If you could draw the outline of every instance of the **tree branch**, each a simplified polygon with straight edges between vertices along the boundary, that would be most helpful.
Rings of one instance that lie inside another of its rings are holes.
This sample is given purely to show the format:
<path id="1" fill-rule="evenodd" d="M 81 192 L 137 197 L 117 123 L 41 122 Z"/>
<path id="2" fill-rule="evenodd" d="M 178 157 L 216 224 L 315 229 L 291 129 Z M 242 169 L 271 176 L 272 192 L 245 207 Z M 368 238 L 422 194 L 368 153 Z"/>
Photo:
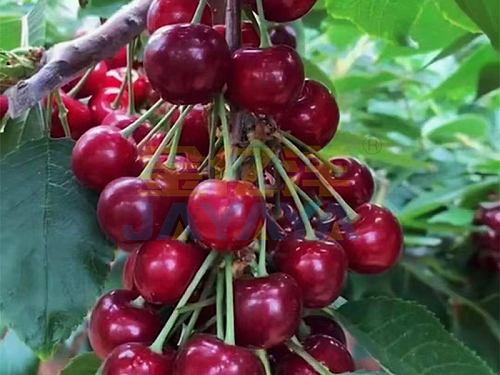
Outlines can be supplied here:
<path id="1" fill-rule="evenodd" d="M 77 74 L 92 64 L 105 59 L 113 57 L 120 49 L 143 31 L 146 26 L 146 15 L 152 0 L 135 0 L 125 6 L 104 24 L 92 33 L 73 40 L 57 44 L 47 51 L 42 60 L 43 67 L 32 77 L 8 89 L 6 93 L 9 99 L 9 112 L 12 117 L 16 117 L 24 110 L 34 105 L 45 97 L 49 92 L 62 86 L 68 82 Z"/>

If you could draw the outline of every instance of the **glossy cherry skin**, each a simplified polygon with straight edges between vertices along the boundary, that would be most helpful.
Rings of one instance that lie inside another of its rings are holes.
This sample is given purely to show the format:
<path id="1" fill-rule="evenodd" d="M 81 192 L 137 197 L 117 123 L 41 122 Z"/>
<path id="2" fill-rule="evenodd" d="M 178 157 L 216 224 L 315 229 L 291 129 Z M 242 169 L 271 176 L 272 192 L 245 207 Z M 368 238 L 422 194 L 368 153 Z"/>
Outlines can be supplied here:
<path id="1" fill-rule="evenodd" d="M 146 46 L 144 54 L 144 67 L 148 78 L 153 88 L 167 101 L 174 104 L 184 105 L 206 103 L 212 100 L 222 89 L 226 83 L 230 62 L 230 53 L 225 39 L 211 27 L 200 24 L 180 24 L 176 25 L 165 26 L 154 33 Z"/>
<path id="2" fill-rule="evenodd" d="M 235 328 L 236 341 L 238 345 L 255 348 L 270 348 L 284 343 L 296 333 L 300 323 L 302 307 L 301 292 L 297 284 L 290 276 L 276 272 L 266 277 L 256 278 L 244 278 L 236 280 L 234 284 Z"/>
<path id="3" fill-rule="evenodd" d="M 209 152 L 209 123 L 208 114 L 202 105 L 196 105 L 186 117 L 183 124 L 183 128 L 180 140 L 179 139 L 178 153 L 183 153 L 193 158 L 192 160 L 203 161 Z M 174 124 L 178 119 L 180 114 L 177 110 L 172 117 L 171 124 Z"/>
<path id="4" fill-rule="evenodd" d="M 117 110 L 110 113 L 103 119 L 102 124 L 103 125 L 113 126 L 122 130 L 129 126 L 140 117 L 137 115 L 130 115 L 124 111 Z M 152 129 L 152 126 L 146 121 L 139 126 L 134 132 L 132 136 L 135 142 L 139 143 L 143 139 L 147 136 Z"/>
<path id="5" fill-rule="evenodd" d="M 301 95 L 295 103 L 287 110 L 278 114 L 276 120 L 281 129 L 288 132 L 310 146 L 316 148 L 322 148 L 328 144 L 333 138 L 336 133 L 339 122 L 339 108 L 334 98 L 325 86 L 318 82 L 313 80 L 307 80 Z"/>
<path id="6" fill-rule="evenodd" d="M 207 335 L 198 335 L 189 340 L 179 353 L 175 362 L 173 375 L 263 375 L 264 371 L 259 359 L 250 350 L 243 348 L 226 344 L 222 341 L 215 337 Z"/>
<path id="7" fill-rule="evenodd" d="M 267 21 L 280 22 L 280 23 L 293 21 L 302 17 L 309 12 L 316 2 L 316 0 L 263 0 L 264 15 Z M 252 5 L 254 11 L 257 11 L 256 0 L 246 0 L 246 2 Z"/>
<path id="8" fill-rule="evenodd" d="M 105 62 L 109 70 L 124 67 L 126 67 L 127 63 L 127 47 L 123 47 L 111 58 L 110 59 L 106 59 Z"/>
<path id="9" fill-rule="evenodd" d="M 383 272 L 391 268 L 396 263 L 403 248 L 403 231 L 397 219 L 387 208 L 371 203 L 366 203 L 357 208 L 358 219 L 352 222 L 352 233 L 349 233 L 341 223 L 340 227 L 343 237 L 339 242 L 345 250 L 349 260 L 349 267 L 352 271 L 363 274 L 374 274 Z"/>
<path id="10" fill-rule="evenodd" d="M 260 37 L 252 23 L 253 22 L 247 21 L 243 21 L 241 24 L 241 43 L 242 47 L 258 48 L 260 45 Z M 221 36 L 226 37 L 226 29 L 225 25 L 216 25 L 213 27 Z"/>
<path id="11" fill-rule="evenodd" d="M 348 373 L 355 371 L 355 365 L 352 357 L 345 346 L 341 343 L 333 338 L 322 335 L 315 335 L 307 338 L 304 342 L 304 349 L 314 358 L 325 366 L 331 373 Z M 317 372 L 312 369 L 304 360 L 297 355 L 293 354 L 282 361 L 278 368 L 277 375 L 317 375 Z"/>
<path id="12" fill-rule="evenodd" d="M 115 87 L 108 87 L 110 88 L 105 88 L 92 97 L 89 102 L 88 105 L 92 114 L 92 117 L 94 124 L 101 124 L 105 117 L 111 113 L 116 110 L 112 106 L 120 90 Z M 118 109 L 123 110 L 127 109 L 127 94 L 124 94 L 121 99 L 119 104 Z"/>
<path id="13" fill-rule="evenodd" d="M 84 134 L 78 141 L 73 149 L 71 161 L 73 172 L 79 181 L 87 187 L 96 190 L 102 190 L 110 182 L 120 177 L 137 175 L 137 164 L 138 154 L 136 146 L 129 140 L 125 139 L 121 134 L 119 129 L 111 126 L 99 126 L 91 129 Z"/>
<path id="14" fill-rule="evenodd" d="M 271 41 L 273 45 L 286 45 L 296 50 L 297 44 L 296 33 L 294 29 L 288 25 L 277 25 L 271 30 L 269 34 Z"/>
<path id="15" fill-rule="evenodd" d="M 297 52 L 289 47 L 281 45 L 264 49 L 254 48 L 241 48 L 233 53 L 231 61 L 231 70 L 229 75 L 227 95 L 231 102 L 242 108 L 261 114 L 269 114 L 285 110 L 298 98 L 304 85 L 304 66 Z"/>
<path id="16" fill-rule="evenodd" d="M 130 304 L 140 296 L 138 292 L 126 290 L 116 290 L 104 295 L 97 303 L 92 311 L 89 324 L 89 339 L 93 349 L 98 356 L 103 359 L 112 351 L 117 347 L 123 344 L 133 342 L 151 344 L 154 340 L 162 328 L 162 324 L 158 315 L 153 311 L 146 307 L 138 307 Z"/>
<path id="17" fill-rule="evenodd" d="M 81 89 L 77 92 L 76 98 L 85 98 L 96 94 L 105 87 L 105 79 L 108 69 L 105 62 L 101 62 L 96 65 L 94 69 L 86 81 Z M 82 77 L 84 73 L 82 73 L 76 78 L 71 81 L 63 87 L 64 92 L 68 92 L 78 84 Z"/>
<path id="18" fill-rule="evenodd" d="M 331 337 L 335 339 L 344 345 L 348 343 L 344 332 L 341 326 L 334 320 L 330 318 L 325 316 L 315 315 L 310 315 L 303 319 L 305 323 L 310 329 L 310 335 L 314 335 L 319 334 Z"/>
<path id="19" fill-rule="evenodd" d="M 144 344 L 131 343 L 119 346 L 110 354 L 103 364 L 102 375 L 168 375 L 172 373 L 174 364 L 175 356 L 174 352 L 168 351 L 162 354 L 154 352 Z"/>
<path id="20" fill-rule="evenodd" d="M 370 201 L 373 195 L 375 186 L 373 177 L 368 167 L 351 158 L 336 158 L 329 160 L 332 164 L 342 168 L 343 172 L 340 174 L 334 174 L 326 165 L 322 164 L 318 169 L 329 183 L 342 197 L 352 208 L 356 208 Z M 336 201 L 330 194 L 321 196 L 322 199 L 329 201 Z"/>
<path id="21" fill-rule="evenodd" d="M 134 276 L 135 285 L 142 296 L 149 302 L 157 304 L 174 304 L 181 298 L 196 273 L 206 257 L 206 251 L 194 245 L 171 239 L 164 240 L 149 241 L 143 245 L 139 251 L 136 261 Z"/>
<path id="22" fill-rule="evenodd" d="M 347 258 L 345 253 L 341 246 L 334 241 L 314 240 L 308 240 L 300 238 L 294 234 L 290 234 L 283 241 L 278 244 L 274 258 L 274 262 L 277 270 L 287 274 L 294 278 L 302 291 L 302 295 L 305 307 L 312 308 L 322 308 L 327 306 L 338 298 L 343 288 L 347 270 Z"/>
<path id="23" fill-rule="evenodd" d="M 296 208 L 293 204 L 285 202 L 280 202 L 279 209 L 275 208 L 273 211 L 275 220 L 286 233 L 290 233 L 294 232 L 303 231 L 304 227 L 302 221 L 298 212 Z"/>
<path id="24" fill-rule="evenodd" d="M 8 99 L 6 95 L 0 95 L 0 119 L 1 121 L 8 111 L 9 107 L 8 103 Z"/>
<path id="25" fill-rule="evenodd" d="M 132 76 L 134 97 L 134 101 L 137 107 L 138 106 L 142 105 L 147 99 L 150 94 L 151 88 L 149 82 L 145 76 L 141 73 L 136 70 L 132 70 Z M 124 80 L 126 80 L 126 67 L 110 70 L 106 73 L 105 80 L 105 87 L 111 87 L 120 88 Z"/>
<path id="26" fill-rule="evenodd" d="M 147 16 L 147 28 L 150 34 L 152 34 L 160 28 L 167 25 L 180 24 L 186 24 L 191 22 L 192 20 L 198 5 L 198 0 L 154 0 L 149 9 Z M 200 23 L 210 26 L 212 25 L 212 16 L 209 5 L 205 5 Z"/>
<path id="27" fill-rule="evenodd" d="M 251 243 L 262 223 L 265 213 L 265 203 L 264 198 L 253 184 L 243 181 L 208 180 L 199 184 L 193 191 L 188 202 L 188 216 L 190 227 L 195 239 L 205 246 L 224 252 L 238 251 Z"/>
<path id="28" fill-rule="evenodd" d="M 136 290 L 134 279 L 135 262 L 136 262 L 138 250 L 136 250 L 129 255 L 125 262 L 122 272 L 122 285 L 124 289 L 129 290 Z"/>
<path id="29" fill-rule="evenodd" d="M 94 126 L 90 110 L 86 105 L 77 100 L 70 97 L 63 92 L 61 92 L 61 99 L 67 111 L 67 119 L 72 139 L 77 140 L 87 131 Z M 51 125 L 50 134 L 51 138 L 63 138 L 65 135 L 59 115 L 58 105 L 54 99 L 52 104 Z"/>
<path id="30" fill-rule="evenodd" d="M 476 224 L 489 226 L 489 227 L 498 232 L 500 232 L 500 202 L 492 203 L 479 208 L 476 213 L 476 216 L 474 221 Z"/>

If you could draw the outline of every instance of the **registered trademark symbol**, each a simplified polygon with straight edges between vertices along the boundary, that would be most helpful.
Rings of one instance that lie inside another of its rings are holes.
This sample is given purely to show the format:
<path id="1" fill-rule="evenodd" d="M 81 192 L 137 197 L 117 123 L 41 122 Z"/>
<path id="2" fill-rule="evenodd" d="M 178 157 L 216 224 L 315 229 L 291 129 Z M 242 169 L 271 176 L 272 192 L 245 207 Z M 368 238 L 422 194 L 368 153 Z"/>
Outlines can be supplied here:
<path id="1" fill-rule="evenodd" d="M 378 137 L 374 136 L 368 136 L 364 139 L 363 146 L 364 150 L 368 153 L 371 154 L 375 154 L 379 152 L 382 148 L 382 142 Z"/>

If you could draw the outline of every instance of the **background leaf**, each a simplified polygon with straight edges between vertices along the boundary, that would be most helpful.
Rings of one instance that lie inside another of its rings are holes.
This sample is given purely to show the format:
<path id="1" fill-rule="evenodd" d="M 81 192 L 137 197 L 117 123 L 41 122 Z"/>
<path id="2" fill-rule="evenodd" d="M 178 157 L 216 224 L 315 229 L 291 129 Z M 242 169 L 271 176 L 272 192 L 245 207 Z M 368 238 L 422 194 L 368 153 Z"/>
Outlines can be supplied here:
<path id="1" fill-rule="evenodd" d="M 493 46 L 498 50 L 500 50 L 500 3 L 496 0 L 455 0 L 462 10 L 481 28 L 490 39 Z"/>
<path id="2" fill-rule="evenodd" d="M 101 364 L 101 360 L 93 353 L 84 353 L 72 359 L 65 369 L 62 370 L 59 375 L 92 375 L 96 373 Z"/>
<path id="3" fill-rule="evenodd" d="M 35 375 L 38 373 L 39 359 L 24 343 L 22 343 L 14 332 L 10 331 L 0 342 L 0 373 L 3 375 Z"/>

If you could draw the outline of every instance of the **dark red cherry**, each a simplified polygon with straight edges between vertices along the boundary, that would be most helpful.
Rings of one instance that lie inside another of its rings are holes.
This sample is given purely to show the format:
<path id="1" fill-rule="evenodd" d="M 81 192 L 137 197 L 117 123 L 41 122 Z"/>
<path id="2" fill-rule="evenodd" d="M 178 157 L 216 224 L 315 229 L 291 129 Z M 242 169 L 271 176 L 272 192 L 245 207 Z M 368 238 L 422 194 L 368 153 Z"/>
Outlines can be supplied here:
<path id="1" fill-rule="evenodd" d="M 283 241 L 279 243 L 274 258 L 274 263 L 278 271 L 288 274 L 295 279 L 301 290 L 305 307 L 314 308 L 322 308 L 329 305 L 339 297 L 343 287 L 346 276 L 347 268 L 347 258 L 345 253 L 341 246 L 334 241 L 314 240 L 305 240 L 294 234 L 290 234 Z"/>
<path id="2" fill-rule="evenodd" d="M 476 224 L 489 226 L 489 227 L 498 232 L 500 232 L 500 202 L 491 203 L 485 204 L 478 209 L 476 213 L 476 216 L 474 221 Z"/>
<path id="3" fill-rule="evenodd" d="M 112 106 L 120 90 L 115 87 L 108 87 L 110 88 L 105 88 L 96 94 L 97 95 L 92 96 L 88 104 L 91 112 L 94 124 L 101 124 L 105 117 L 111 113 L 116 110 Z M 121 99 L 119 104 L 118 109 L 125 110 L 127 107 L 127 94 L 124 94 Z"/>
<path id="4" fill-rule="evenodd" d="M 104 295 L 97 303 L 92 311 L 89 324 L 89 339 L 94 351 L 100 358 L 104 359 L 109 353 L 122 344 L 135 342 L 140 343 L 151 344 L 159 333 L 162 327 L 161 321 L 154 311 L 146 307 L 139 307 L 132 304 L 133 301 L 139 297 L 139 293 L 135 291 L 123 290 L 116 290 Z"/>
<path id="5" fill-rule="evenodd" d="M 241 43 L 242 47 L 258 48 L 260 45 L 260 37 L 258 33 L 253 25 L 251 21 L 243 21 L 241 24 Z M 213 27 L 221 36 L 226 37 L 226 29 L 225 25 L 216 25 Z"/>
<path id="6" fill-rule="evenodd" d="M 226 83 L 230 62 L 230 53 L 225 39 L 218 33 L 210 27 L 202 24 L 180 24 L 176 25 L 165 26 L 153 34 L 145 48 L 144 57 L 144 67 L 149 80 L 153 88 L 159 93 L 162 98 L 171 103 L 183 105 L 206 103 L 212 100 L 222 89 Z"/>
<path id="7" fill-rule="evenodd" d="M 349 230 L 350 226 L 341 224 L 341 232 L 343 239 L 339 241 L 348 256 L 349 263 L 349 267 L 352 271 L 364 274 L 374 274 L 383 272 L 391 268 L 397 261 L 402 251 L 403 245 L 403 234 L 402 229 L 397 219 L 387 208 L 371 203 L 365 203 L 356 209 L 359 216 L 352 224 L 352 230 Z"/>
<path id="8" fill-rule="evenodd" d="M 294 49 L 297 47 L 297 42 L 296 33 L 293 27 L 289 25 L 276 25 L 270 32 L 270 38 L 273 45 L 286 45 Z"/>
<path id="9" fill-rule="evenodd" d="M 208 114 L 202 105 L 196 105 L 186 117 L 183 124 L 183 128 L 177 152 L 187 154 L 194 160 L 203 161 L 209 152 L 209 123 Z M 171 122 L 173 125 L 178 119 L 180 114 L 177 110 L 172 117 Z"/>
<path id="10" fill-rule="evenodd" d="M 347 215 L 339 203 L 327 201 L 322 207 L 322 208 L 326 214 L 326 218 L 320 218 L 316 216 L 312 216 L 311 223 L 315 231 L 316 235 L 319 239 L 326 240 L 328 239 L 338 241 L 344 239 L 340 231 L 340 225 L 341 221 L 346 219 Z"/>
<path id="11" fill-rule="evenodd" d="M 288 177 L 300 188 L 310 195 L 323 195 L 323 186 L 311 168 L 306 165 L 301 159 L 288 149 L 284 147 L 283 152 L 283 165 L 287 172 Z M 285 185 L 282 193 L 283 201 L 294 202 L 288 189 Z M 321 163 L 313 156 L 308 156 L 308 159 L 317 169 Z"/>
<path id="12" fill-rule="evenodd" d="M 160 28 L 167 25 L 180 24 L 186 24 L 191 22 L 197 8 L 199 1 L 197 0 L 154 0 L 149 9 L 147 16 L 147 27 L 150 34 L 152 34 Z M 210 26 L 212 25 L 212 16 L 209 5 L 205 5 L 200 23 Z"/>
<path id="13" fill-rule="evenodd" d="M 479 249 L 472 257 L 470 263 L 481 269 L 493 272 L 498 273 L 500 272 L 500 252 L 487 249 Z"/>
<path id="14" fill-rule="evenodd" d="M 288 132 L 310 146 L 317 148 L 322 148 L 328 144 L 333 138 L 336 133 L 339 122 L 339 108 L 334 98 L 323 84 L 313 80 L 306 80 L 302 93 L 296 102 L 287 110 L 280 113 L 276 116 L 276 120 L 281 129 Z"/>
<path id="15" fill-rule="evenodd" d="M 142 105 L 147 99 L 150 94 L 151 88 L 146 76 L 136 70 L 132 70 L 132 76 L 134 97 L 134 101 L 137 107 L 138 106 Z M 120 88 L 123 82 L 126 78 L 126 67 L 122 68 L 119 68 L 108 71 L 105 77 L 105 87 L 111 87 Z"/>
<path id="16" fill-rule="evenodd" d="M 136 290 L 136 288 L 134 282 L 134 274 L 135 264 L 137 256 L 138 250 L 137 250 L 133 252 L 127 258 L 122 271 L 122 284 L 124 289 L 129 290 Z"/>
<path id="17" fill-rule="evenodd" d="M 85 98 L 96 94 L 105 87 L 105 81 L 106 73 L 108 69 L 105 62 L 101 62 L 96 65 L 94 69 L 85 82 L 82 88 L 77 92 L 76 98 Z M 63 91 L 68 92 L 78 84 L 82 77 L 84 73 L 82 73 L 76 78 L 69 82 L 67 85 L 63 86 Z"/>
<path id="18" fill-rule="evenodd" d="M 266 20 L 274 22 L 280 22 L 280 23 L 293 21 L 304 16 L 313 7 L 317 0 L 263 0 L 264 13 Z M 256 0 L 244 0 L 253 6 L 254 11 L 257 11 Z"/>
<path id="19" fill-rule="evenodd" d="M 110 113 L 103 119 L 102 124 L 103 125 L 113 126 L 123 130 L 137 120 L 140 117 L 137 115 L 130 115 L 124 111 L 118 110 Z M 134 131 L 133 136 L 134 140 L 138 143 L 147 136 L 152 129 L 152 127 L 147 121 L 143 123 Z"/>
<path id="20" fill-rule="evenodd" d="M 490 228 L 485 232 L 476 232 L 472 234 L 472 240 L 474 244 L 478 250 L 485 249 L 495 252 L 500 254 L 500 232 L 494 230 Z"/>
<path id="21" fill-rule="evenodd" d="M 1 121 L 8 111 L 9 107 L 8 103 L 8 99 L 6 95 L 0 95 L 0 119 Z"/>
<path id="22" fill-rule="evenodd" d="M 109 59 L 105 60 L 106 65 L 109 70 L 124 67 L 126 67 L 127 63 L 127 47 L 122 47 L 115 55 L 115 56 Z"/>
<path id="23" fill-rule="evenodd" d="M 162 240 L 149 241 L 143 245 L 139 252 L 136 260 L 134 276 L 135 284 L 141 295 L 149 302 L 157 304 L 174 304 L 181 298 L 196 273 L 206 257 L 206 251 L 194 245 L 171 239 Z"/>
<path id="24" fill-rule="evenodd" d="M 311 315 L 304 318 L 305 324 L 309 327 L 310 331 L 310 335 L 314 335 L 319 334 L 331 337 L 335 339 L 344 345 L 348 343 L 344 332 L 341 326 L 334 320 L 330 318 L 325 316 L 315 315 Z"/>
<path id="25" fill-rule="evenodd" d="M 266 277 L 256 278 L 244 278 L 236 280 L 234 285 L 235 331 L 237 345 L 256 348 L 270 348 L 284 343 L 296 333 L 300 323 L 302 307 L 301 292 L 297 284 L 290 276 L 276 272 Z"/>
<path id="26" fill-rule="evenodd" d="M 351 158 L 335 158 L 330 160 L 331 163 L 341 168 L 343 172 L 339 174 L 334 174 L 330 168 L 322 163 L 318 169 L 320 172 L 334 189 L 339 193 L 349 206 L 356 208 L 365 203 L 370 201 L 374 192 L 374 179 L 368 167 Z M 330 194 L 323 194 L 322 199 L 329 201 L 336 201 Z"/>
<path id="27" fill-rule="evenodd" d="M 87 131 L 78 141 L 73 149 L 71 161 L 73 172 L 79 181 L 89 188 L 97 190 L 102 190 L 110 182 L 120 177 L 137 175 L 137 166 L 138 154 L 136 146 L 129 140 L 125 139 L 121 134 L 119 129 L 111 126 L 98 126 Z"/>
<path id="28" fill-rule="evenodd" d="M 267 49 L 251 48 L 241 48 L 233 53 L 231 61 L 231 70 L 229 76 L 227 93 L 230 101 L 242 108 L 261 114 L 268 114 L 278 112 L 286 109 L 300 96 L 304 83 L 304 66 L 297 52 L 287 46 L 275 46 Z"/>
<path id="29" fill-rule="evenodd" d="M 293 204 L 285 202 L 280 202 L 279 206 L 273 210 L 275 220 L 283 230 L 287 233 L 302 231 L 304 230 L 303 224 L 299 214 L 296 208 Z"/>
<path id="30" fill-rule="evenodd" d="M 68 95 L 61 91 L 60 93 L 62 101 L 67 111 L 67 119 L 72 139 L 77 140 L 87 131 L 94 126 L 90 110 L 87 106 L 79 101 L 68 96 Z M 56 100 L 54 98 L 52 104 L 51 125 L 50 136 L 53 138 L 61 138 L 65 137 L 63 127 L 59 115 L 59 111 Z M 48 101 L 44 100 L 45 104 Z"/>
<path id="31" fill-rule="evenodd" d="M 219 251 L 237 251 L 250 244 L 254 238 L 263 221 L 265 213 L 265 202 L 263 197 L 254 185 L 245 181 L 208 180 L 199 184 L 193 191 L 188 202 L 189 223 L 193 235 L 204 246 L 217 249 Z"/>
<path id="32" fill-rule="evenodd" d="M 263 375 L 264 371 L 261 362 L 250 350 L 243 348 L 226 344 L 215 337 L 207 335 L 198 335 L 189 340 L 179 353 L 175 362 L 173 375 Z"/>
<path id="33" fill-rule="evenodd" d="M 304 349 L 315 359 L 326 367 L 332 373 L 348 373 L 355 371 L 355 365 L 352 357 L 345 346 L 334 338 L 322 335 L 315 335 L 307 338 L 304 342 Z M 312 369 L 302 358 L 295 354 L 293 354 L 282 361 L 278 367 L 277 375 L 317 375 L 317 372 Z"/>
<path id="34" fill-rule="evenodd" d="M 172 374 L 175 357 L 175 353 L 170 351 L 165 352 L 162 354 L 154 352 L 144 344 L 131 343 L 122 345 L 114 350 L 104 362 L 101 375 L 167 375 Z"/>

